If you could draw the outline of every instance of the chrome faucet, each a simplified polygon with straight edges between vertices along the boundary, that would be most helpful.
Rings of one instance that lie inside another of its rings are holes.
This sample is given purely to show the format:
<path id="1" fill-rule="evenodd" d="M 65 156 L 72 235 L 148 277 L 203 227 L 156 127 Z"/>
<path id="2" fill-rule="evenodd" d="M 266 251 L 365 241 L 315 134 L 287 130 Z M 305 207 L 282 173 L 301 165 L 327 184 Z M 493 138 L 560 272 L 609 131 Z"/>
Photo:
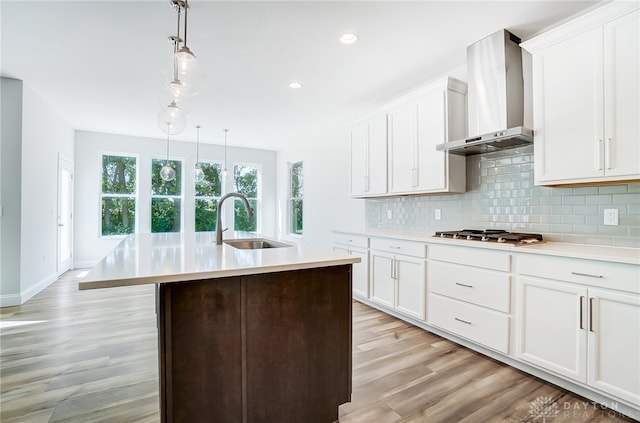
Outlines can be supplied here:
<path id="1" fill-rule="evenodd" d="M 225 195 L 219 200 L 218 205 L 217 215 L 216 232 L 216 244 L 221 245 L 223 241 L 222 233 L 223 231 L 222 229 L 221 214 L 223 202 L 230 197 L 236 197 L 242 199 L 247 209 L 249 216 L 254 216 L 254 211 L 251 207 L 246 197 L 241 194 L 234 192 Z"/>

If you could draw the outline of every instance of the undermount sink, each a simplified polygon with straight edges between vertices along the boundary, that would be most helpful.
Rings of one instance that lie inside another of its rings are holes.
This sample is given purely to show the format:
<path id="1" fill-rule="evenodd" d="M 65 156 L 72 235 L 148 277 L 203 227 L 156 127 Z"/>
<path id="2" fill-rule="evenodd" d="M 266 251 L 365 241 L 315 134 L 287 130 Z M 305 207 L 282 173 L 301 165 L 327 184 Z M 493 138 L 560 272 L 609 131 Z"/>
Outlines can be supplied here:
<path id="1" fill-rule="evenodd" d="M 291 247 L 291 245 L 270 240 L 259 238 L 252 238 L 248 239 L 234 239 L 222 241 L 225 243 L 235 248 L 242 249 L 261 249 L 274 248 Z"/>

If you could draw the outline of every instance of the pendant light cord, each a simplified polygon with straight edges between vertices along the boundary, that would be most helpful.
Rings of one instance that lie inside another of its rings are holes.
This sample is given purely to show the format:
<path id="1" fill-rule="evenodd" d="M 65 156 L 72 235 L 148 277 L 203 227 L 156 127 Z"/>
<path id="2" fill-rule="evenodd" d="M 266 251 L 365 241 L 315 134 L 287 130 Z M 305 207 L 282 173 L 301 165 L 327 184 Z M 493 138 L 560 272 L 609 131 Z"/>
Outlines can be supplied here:
<path id="1" fill-rule="evenodd" d="M 200 125 L 198 125 L 196 126 L 197 132 L 197 141 L 196 158 L 196 168 L 199 162 L 199 137 Z"/>
<path id="2" fill-rule="evenodd" d="M 168 165 L 169 159 L 169 132 L 170 132 L 169 128 L 170 124 L 168 122 L 167 125 L 167 148 L 166 163 L 164 164 Z"/>
<path id="3" fill-rule="evenodd" d="M 224 129 L 225 134 L 224 143 L 224 170 L 227 170 L 227 134 L 229 130 L 228 129 Z"/>

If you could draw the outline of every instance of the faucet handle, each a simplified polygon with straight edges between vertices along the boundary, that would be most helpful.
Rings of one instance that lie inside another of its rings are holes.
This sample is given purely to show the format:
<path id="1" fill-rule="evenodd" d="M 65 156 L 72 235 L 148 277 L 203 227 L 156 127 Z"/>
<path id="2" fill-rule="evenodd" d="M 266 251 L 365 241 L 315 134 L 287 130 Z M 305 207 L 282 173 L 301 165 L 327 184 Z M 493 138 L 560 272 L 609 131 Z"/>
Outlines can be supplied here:
<path id="1" fill-rule="evenodd" d="M 224 232 L 228 230 L 230 228 L 226 228 L 222 229 L 222 232 Z"/>

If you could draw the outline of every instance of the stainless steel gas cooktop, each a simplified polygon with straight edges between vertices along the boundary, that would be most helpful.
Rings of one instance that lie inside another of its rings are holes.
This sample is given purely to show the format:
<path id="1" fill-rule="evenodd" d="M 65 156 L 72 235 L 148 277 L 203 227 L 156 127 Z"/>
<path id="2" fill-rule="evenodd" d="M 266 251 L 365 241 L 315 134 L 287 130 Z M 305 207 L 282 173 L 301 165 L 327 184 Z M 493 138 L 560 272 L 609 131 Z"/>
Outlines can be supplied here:
<path id="1" fill-rule="evenodd" d="M 508 243 L 516 245 L 537 243 L 542 242 L 543 238 L 541 234 L 527 233 L 510 232 L 498 229 L 486 229 L 482 230 L 472 229 L 462 229 L 464 230 L 452 231 L 437 231 L 434 236 L 444 238 L 481 241 L 488 242 Z"/>

